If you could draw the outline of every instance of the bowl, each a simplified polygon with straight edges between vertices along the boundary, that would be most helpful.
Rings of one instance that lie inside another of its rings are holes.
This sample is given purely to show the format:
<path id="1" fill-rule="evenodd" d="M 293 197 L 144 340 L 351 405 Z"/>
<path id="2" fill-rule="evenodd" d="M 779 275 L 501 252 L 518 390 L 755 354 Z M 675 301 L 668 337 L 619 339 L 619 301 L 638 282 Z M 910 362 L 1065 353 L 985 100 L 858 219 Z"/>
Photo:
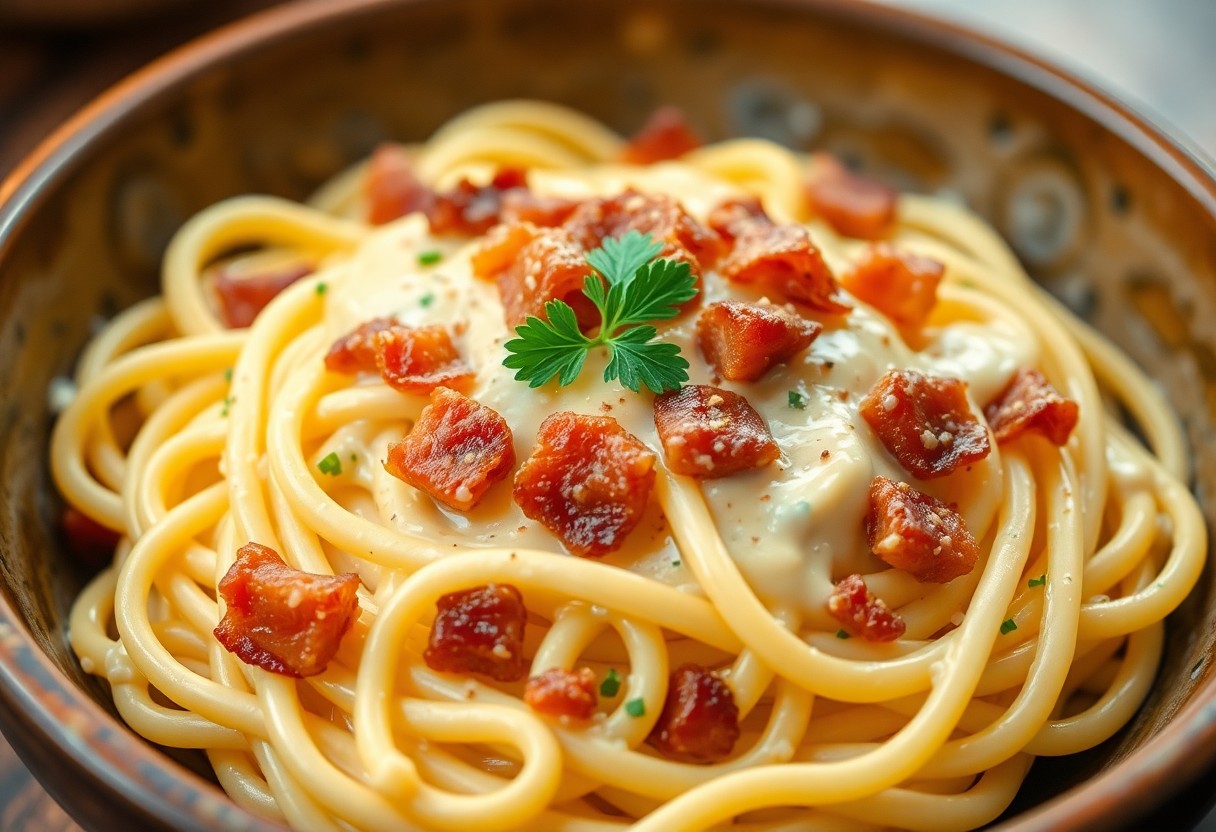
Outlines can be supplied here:
<path id="1" fill-rule="evenodd" d="M 1032 57 L 968 31 L 909 12 L 847 0 L 513 0 L 349 0 L 285 5 L 217 32 L 173 53 L 113 89 L 54 134 L 0 188 L 0 538 L 0 725 L 31 769 L 82 824 L 92 829 L 281 829 L 234 806 L 214 783 L 203 758 L 153 748 L 121 725 L 103 685 L 80 669 L 64 638 L 69 605 L 89 573 L 69 556 L 55 528 L 59 504 L 48 473 L 49 384 L 70 369 L 96 322 L 156 290 L 159 259 L 169 236 L 192 212 L 229 195 L 256 191 L 298 198 L 387 138 L 417 140 L 474 103 L 529 96 L 573 105 L 623 132 L 634 131 L 657 104 L 678 103 L 709 138 L 756 134 L 800 148 L 822 148 L 901 188 L 954 196 L 987 216 L 1014 246 L 1033 276 L 1112 338 L 1157 380 L 1184 423 L 1193 453 L 1195 484 L 1210 528 L 1216 518 L 1216 335 L 1207 323 L 1216 304 L 1216 181 L 1195 156 L 1121 103 Z M 1210 572 L 1170 621 L 1166 654 L 1152 695 L 1127 729 L 1080 757 L 1039 761 L 999 828 L 1112 829 L 1135 824 L 1201 775 L 1216 754 L 1216 594 Z"/>

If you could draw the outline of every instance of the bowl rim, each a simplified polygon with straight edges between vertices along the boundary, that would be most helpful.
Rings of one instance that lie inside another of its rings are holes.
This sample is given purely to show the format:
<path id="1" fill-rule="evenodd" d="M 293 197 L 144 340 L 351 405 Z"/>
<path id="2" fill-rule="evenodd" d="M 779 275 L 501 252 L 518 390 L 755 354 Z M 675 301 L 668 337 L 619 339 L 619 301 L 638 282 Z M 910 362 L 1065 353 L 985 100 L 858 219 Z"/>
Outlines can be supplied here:
<path id="1" fill-rule="evenodd" d="M 174 829 L 206 830 L 222 819 L 226 829 L 282 830 L 286 827 L 236 806 L 220 789 L 182 766 L 172 765 L 168 783 L 147 777 L 149 771 L 163 768 L 166 757 L 112 716 L 57 668 L 40 647 L 17 609 L 0 592 L 0 714 L 12 719 L 3 724 L 4 733 L 27 733 L 56 752 L 61 762 L 129 805 Z M 29 214 L 53 187 L 80 166 L 90 146 L 118 130 L 127 118 L 163 99 L 224 60 L 238 58 L 338 20 L 355 20 L 392 7 L 420 6 L 444 0 L 305 0 L 268 8 L 225 25 L 179 46 L 113 85 L 48 135 L 0 183 L 0 267 Z M 1216 165 L 1176 129 L 1168 129 L 1086 78 L 969 23 L 944 19 L 919 8 L 895 7 L 876 0 L 763 0 L 762 4 L 871 28 L 896 38 L 969 61 L 1041 93 L 1088 118 L 1130 146 L 1185 190 L 1216 223 Z M 1209 676 L 1167 725 L 1131 754 L 1088 780 L 1082 793 L 1074 788 L 999 825 L 1004 832 L 1028 832 L 1042 828 L 1117 829 L 1166 800 L 1209 768 L 1216 755 L 1216 677 Z M 73 787 L 66 776 L 41 782 L 71 814 Z M 90 743 L 108 746 L 108 754 L 93 753 Z M 723 4 L 745 5 L 747 0 L 717 0 Z"/>

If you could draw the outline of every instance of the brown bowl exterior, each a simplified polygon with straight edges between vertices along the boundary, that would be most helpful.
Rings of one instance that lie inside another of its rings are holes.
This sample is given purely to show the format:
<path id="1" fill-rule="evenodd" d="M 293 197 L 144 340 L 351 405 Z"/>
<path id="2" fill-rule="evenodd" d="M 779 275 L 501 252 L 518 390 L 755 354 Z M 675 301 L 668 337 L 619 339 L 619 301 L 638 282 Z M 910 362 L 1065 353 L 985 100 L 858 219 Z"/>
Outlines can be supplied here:
<path id="1" fill-rule="evenodd" d="M 992 220 L 1040 280 L 1113 338 L 1158 380 L 1183 420 L 1194 454 L 1196 484 L 1210 528 L 1216 518 L 1216 331 L 1202 325 L 1216 310 L 1216 183 L 1200 162 L 1117 102 L 1023 54 L 968 32 L 909 13 L 849 0 L 513 0 L 353 0 L 286 5 L 198 41 L 124 82 L 55 134 L 0 190 L 0 465 L 0 725 L 51 792 L 87 827 L 101 829 L 279 829 L 233 806 L 211 781 L 201 755 L 176 755 L 174 764 L 119 723 L 103 684 L 80 671 L 63 632 L 72 599 L 88 574 L 67 555 L 53 523 L 58 507 L 45 458 L 51 420 L 46 391 L 51 378 L 69 372 L 95 321 L 155 291 L 159 257 L 170 234 L 193 212 L 229 195 L 253 191 L 300 197 L 385 138 L 421 140 L 451 116 L 479 102 L 530 96 L 570 104 L 628 133 L 658 104 L 677 103 L 707 136 L 761 135 L 801 148 L 827 148 L 900 187 L 958 196 Z M 1040 760 L 1002 828 L 1110 829 L 1130 825 L 1196 777 L 1216 754 L 1216 685 L 1211 682 L 1216 605 L 1210 573 L 1174 617 L 1158 686 L 1131 726 L 1102 747 L 1062 762 Z"/>

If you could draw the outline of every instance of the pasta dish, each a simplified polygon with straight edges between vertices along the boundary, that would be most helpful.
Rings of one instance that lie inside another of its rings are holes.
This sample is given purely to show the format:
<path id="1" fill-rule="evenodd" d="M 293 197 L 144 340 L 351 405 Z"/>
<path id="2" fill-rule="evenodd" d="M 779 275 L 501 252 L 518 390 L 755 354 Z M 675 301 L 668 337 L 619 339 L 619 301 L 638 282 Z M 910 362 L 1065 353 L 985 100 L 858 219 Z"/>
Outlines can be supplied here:
<path id="1" fill-rule="evenodd" d="M 163 294 L 120 313 L 86 347 L 50 453 L 70 540 L 101 542 L 109 562 L 74 603 L 69 639 L 85 670 L 107 680 L 122 719 L 152 743 L 202 751 L 235 803 L 301 830 L 698 830 L 975 829 L 1008 807 L 1036 756 L 1072 755 L 1114 736 L 1148 695 L 1163 648 L 1164 620 L 1196 584 L 1207 549 L 1203 521 L 1185 484 L 1186 454 L 1176 421 L 1152 383 L 1123 355 L 1035 286 L 994 231 L 960 206 L 928 196 L 900 195 L 823 155 L 806 156 L 754 138 L 703 144 L 675 110 L 662 110 L 630 140 L 557 105 L 513 100 L 460 115 L 422 145 L 385 145 L 302 204 L 264 196 L 235 197 L 200 212 L 174 236 L 163 263 Z"/>

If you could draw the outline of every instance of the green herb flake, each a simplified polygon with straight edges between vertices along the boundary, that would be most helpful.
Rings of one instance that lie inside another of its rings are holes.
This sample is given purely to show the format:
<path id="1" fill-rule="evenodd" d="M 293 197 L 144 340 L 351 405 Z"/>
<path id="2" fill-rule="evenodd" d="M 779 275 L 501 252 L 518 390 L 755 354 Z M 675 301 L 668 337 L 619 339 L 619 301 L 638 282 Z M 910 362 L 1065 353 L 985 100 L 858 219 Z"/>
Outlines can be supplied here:
<path id="1" fill-rule="evenodd" d="M 627 714 L 633 717 L 641 717 L 645 715 L 645 704 L 643 699 L 639 697 L 626 702 L 625 706 L 625 710 Z"/>
<path id="2" fill-rule="evenodd" d="M 619 692 L 621 685 L 621 680 L 615 668 L 610 668 L 600 685 L 599 690 L 601 696 L 607 698 L 615 697 Z"/>
<path id="3" fill-rule="evenodd" d="M 805 409 L 806 405 L 805 397 L 799 392 L 791 389 L 788 393 L 788 406 L 793 409 Z"/>
<path id="4" fill-rule="evenodd" d="M 1017 626 L 1016 622 L 1012 618 L 1004 621 L 1000 626 L 1000 632 L 1002 636 L 1016 630 Z"/>
<path id="5" fill-rule="evenodd" d="M 1046 584 L 1046 579 L 1045 574 L 1036 578 L 1032 578 L 1027 581 L 1027 586 L 1031 588 L 1042 586 Z"/>
<path id="6" fill-rule="evenodd" d="M 318 470 L 323 474 L 334 476 L 342 475 L 342 466 L 340 458 L 336 452 L 331 452 L 317 463 Z"/>
<path id="7" fill-rule="evenodd" d="M 221 417 L 228 417 L 229 415 L 231 406 L 235 403 L 235 397 L 229 396 L 223 399 L 220 413 Z"/>
<path id="8" fill-rule="evenodd" d="M 225 381 L 230 383 L 233 378 L 233 372 L 234 372 L 232 367 L 229 367 L 224 370 L 223 376 Z"/>
<path id="9" fill-rule="evenodd" d="M 428 292 L 420 297 L 419 303 L 422 308 L 429 308 L 434 302 L 436 296 L 432 293 Z"/>
<path id="10" fill-rule="evenodd" d="M 681 566 L 681 561 L 677 559 L 678 560 L 673 560 L 671 563 L 672 566 L 677 568 Z"/>
<path id="11" fill-rule="evenodd" d="M 843 629 L 838 629 L 835 636 L 839 639 L 850 639 L 850 634 Z"/>
<path id="12" fill-rule="evenodd" d="M 317 283 L 315 288 L 315 292 L 318 297 L 323 296 L 327 293 L 328 286 L 326 282 L 322 281 Z"/>
<path id="13" fill-rule="evenodd" d="M 440 262 L 443 256 L 441 252 L 437 250 L 430 250 L 419 253 L 417 258 L 420 265 L 427 266 L 434 265 Z"/>

